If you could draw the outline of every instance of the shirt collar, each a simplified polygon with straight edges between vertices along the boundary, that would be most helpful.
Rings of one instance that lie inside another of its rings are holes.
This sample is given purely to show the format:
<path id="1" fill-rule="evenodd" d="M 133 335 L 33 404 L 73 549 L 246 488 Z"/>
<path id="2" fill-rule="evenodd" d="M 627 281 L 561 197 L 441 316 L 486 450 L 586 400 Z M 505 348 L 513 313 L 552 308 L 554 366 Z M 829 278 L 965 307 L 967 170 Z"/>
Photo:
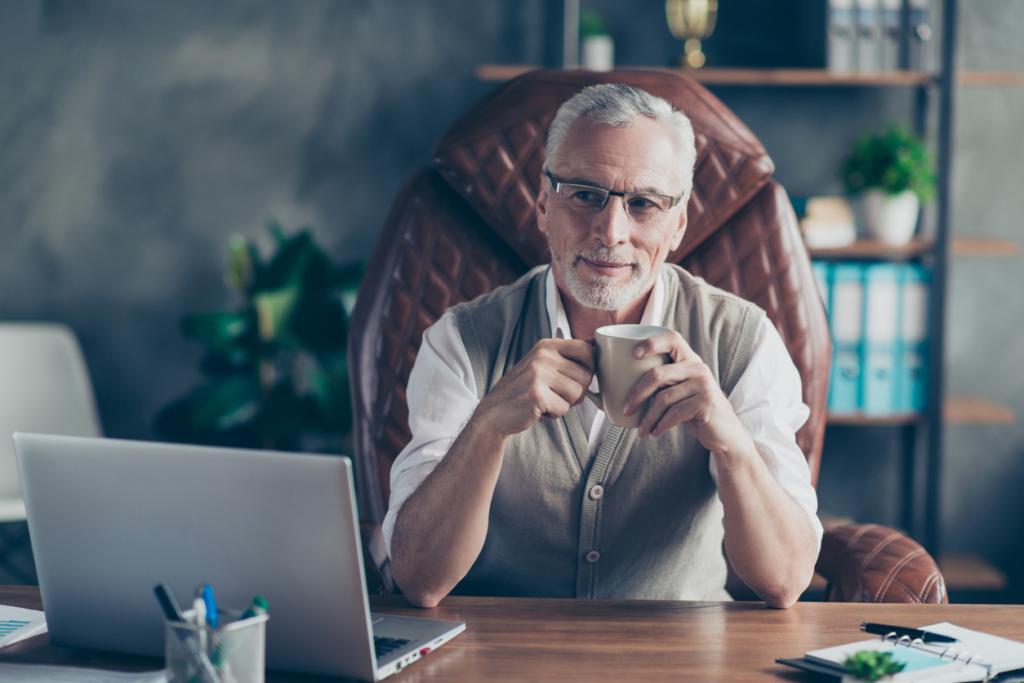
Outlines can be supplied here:
<path id="1" fill-rule="evenodd" d="M 553 269 L 549 266 L 546 278 L 546 305 L 552 337 L 558 338 L 561 331 L 561 338 L 572 339 L 570 327 L 553 274 Z M 663 278 L 660 272 L 655 280 L 641 319 L 640 324 L 649 325 L 660 325 L 663 317 L 664 300 L 665 296 Z"/>

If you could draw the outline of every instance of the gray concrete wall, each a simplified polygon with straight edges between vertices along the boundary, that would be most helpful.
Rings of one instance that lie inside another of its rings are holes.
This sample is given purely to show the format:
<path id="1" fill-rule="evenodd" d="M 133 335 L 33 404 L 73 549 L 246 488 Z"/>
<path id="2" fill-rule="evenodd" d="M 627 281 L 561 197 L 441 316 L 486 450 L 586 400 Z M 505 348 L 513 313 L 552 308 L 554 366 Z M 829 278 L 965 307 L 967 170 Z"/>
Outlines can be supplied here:
<path id="1" fill-rule="evenodd" d="M 0 318 L 66 320 L 79 333 L 95 382 L 104 424 L 110 435 L 146 437 L 156 409 L 195 382 L 196 350 L 178 337 L 176 322 L 183 313 L 229 303 L 220 279 L 226 241 L 233 232 L 258 235 L 270 215 L 293 227 L 310 223 L 339 260 L 363 258 L 370 252 L 392 196 L 413 167 L 429 160 L 433 143 L 456 116 L 488 88 L 472 78 L 478 61 L 509 61 L 539 50 L 536 26 L 537 2 L 500 3 L 310 0 L 299 3 L 126 0 L 21 0 L 0 3 L 0 217 L 5 244 L 0 253 Z"/>
<path id="2" fill-rule="evenodd" d="M 91 369 L 106 431 L 116 437 L 152 437 L 151 419 L 159 407 L 195 383 L 197 350 L 179 337 L 176 325 L 182 313 L 230 303 L 220 281 L 224 246 L 231 233 L 259 234 L 264 219 L 274 215 L 290 226 L 309 223 L 339 261 L 368 256 L 395 191 L 415 166 L 428 160 L 433 143 L 451 121 L 492 86 L 474 81 L 472 70 L 479 62 L 538 62 L 551 50 L 546 34 L 551 12 L 542 0 L 480 3 L 469 0 L 307 0 L 301 1 L 5 0 L 0 12 L 0 318 L 65 320 L 79 334 Z M 837 192 L 836 167 L 856 136 L 910 118 L 912 97 L 903 90 L 720 88 L 716 91 L 762 139 L 776 162 L 778 179 L 795 195 Z M 1018 426 L 953 428 L 947 431 L 945 519 L 949 547 L 977 551 L 1009 567 L 1024 520 L 1017 493 L 1024 484 L 1024 430 Z M 954 392 L 987 394 L 1021 408 L 1022 383 L 1011 362 L 1024 352 L 1017 328 L 1024 302 L 1008 293 L 1020 283 L 1020 257 L 1003 260 L 957 258 L 953 265 L 949 306 L 949 387 Z M 1015 123 L 1024 104 L 1024 89 L 973 88 L 958 97 L 955 231 L 1022 238 L 1018 162 L 1024 151 Z M 830 430 L 819 489 L 824 508 L 866 521 L 895 522 L 898 509 L 897 442 L 882 431 Z M 706 47 L 712 65 L 810 66 L 815 58 L 793 33 L 800 16 L 798 0 L 772 3 L 723 3 L 719 30 Z M 975 0 L 963 3 L 962 64 L 972 68 L 1024 68 L 1024 4 L 1016 0 Z M 661 3 L 593 1 L 609 20 L 622 64 L 668 64 L 680 50 L 664 25 Z"/>

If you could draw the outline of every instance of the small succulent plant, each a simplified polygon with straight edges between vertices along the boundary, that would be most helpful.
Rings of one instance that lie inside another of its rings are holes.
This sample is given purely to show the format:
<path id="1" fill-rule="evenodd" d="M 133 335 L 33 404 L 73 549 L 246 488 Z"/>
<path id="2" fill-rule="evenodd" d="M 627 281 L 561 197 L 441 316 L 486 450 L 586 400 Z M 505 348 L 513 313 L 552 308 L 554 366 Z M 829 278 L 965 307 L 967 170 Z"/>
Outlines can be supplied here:
<path id="1" fill-rule="evenodd" d="M 886 677 L 899 673 L 905 668 L 905 663 L 893 661 L 893 656 L 891 652 L 881 652 L 873 650 L 863 650 L 850 655 L 843 663 L 844 669 L 853 676 L 861 680 L 874 682 Z"/>

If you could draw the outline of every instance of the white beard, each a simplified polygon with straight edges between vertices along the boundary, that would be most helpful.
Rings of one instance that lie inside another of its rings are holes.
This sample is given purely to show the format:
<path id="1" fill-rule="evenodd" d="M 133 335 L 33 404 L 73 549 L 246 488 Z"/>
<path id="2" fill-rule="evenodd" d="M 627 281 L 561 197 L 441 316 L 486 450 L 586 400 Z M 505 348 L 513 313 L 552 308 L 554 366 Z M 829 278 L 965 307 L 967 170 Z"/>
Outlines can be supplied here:
<path id="1" fill-rule="evenodd" d="M 584 282 L 580 277 L 575 264 L 581 256 L 594 260 L 615 263 L 623 263 L 627 261 L 615 255 L 614 250 L 598 250 L 587 252 L 580 252 L 559 258 L 552 252 L 552 259 L 558 262 L 565 284 L 573 298 L 581 304 L 589 308 L 608 311 L 621 309 L 640 298 L 648 287 L 648 274 L 637 264 L 633 263 L 633 271 L 628 282 L 620 285 L 616 278 L 597 275 L 593 275 L 590 282 Z"/>

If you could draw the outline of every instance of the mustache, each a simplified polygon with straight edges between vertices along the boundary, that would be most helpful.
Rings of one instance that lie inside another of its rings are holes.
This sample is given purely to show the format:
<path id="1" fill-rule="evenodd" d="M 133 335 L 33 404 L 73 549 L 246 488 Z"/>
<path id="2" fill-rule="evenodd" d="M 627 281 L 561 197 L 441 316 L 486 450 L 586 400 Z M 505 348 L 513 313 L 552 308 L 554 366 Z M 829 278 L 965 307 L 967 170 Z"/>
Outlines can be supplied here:
<path id="1" fill-rule="evenodd" d="M 599 262 L 617 265 L 630 265 L 635 271 L 639 265 L 627 254 L 620 250 L 604 248 L 597 248 L 590 250 L 584 250 L 577 252 L 573 259 L 573 265 L 577 265 L 582 258 Z"/>

